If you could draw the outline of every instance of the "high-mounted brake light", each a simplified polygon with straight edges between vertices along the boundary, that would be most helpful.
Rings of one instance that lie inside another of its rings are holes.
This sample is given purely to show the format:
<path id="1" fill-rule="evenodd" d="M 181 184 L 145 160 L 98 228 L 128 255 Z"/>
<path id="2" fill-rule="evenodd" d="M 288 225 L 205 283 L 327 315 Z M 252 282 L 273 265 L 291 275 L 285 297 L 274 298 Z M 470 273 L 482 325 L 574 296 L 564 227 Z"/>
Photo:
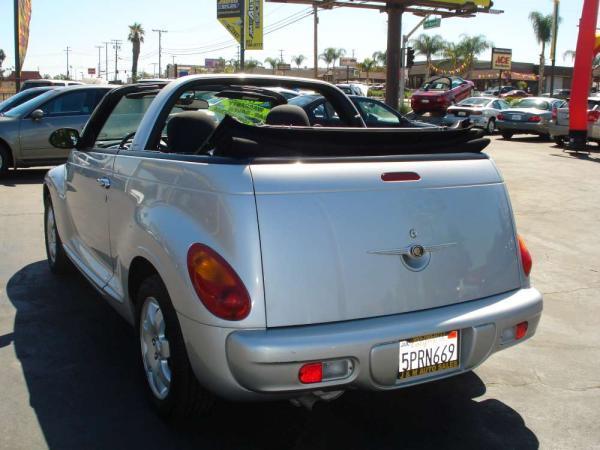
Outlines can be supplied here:
<path id="1" fill-rule="evenodd" d="M 195 290 L 200 300 L 211 313 L 224 320 L 238 321 L 247 317 L 251 308 L 251 303 L 249 295 L 242 281 L 230 265 L 217 253 L 208 246 L 196 243 L 192 245 L 188 251 L 187 258 L 188 271 Z"/>
<path id="2" fill-rule="evenodd" d="M 389 182 L 398 182 L 413 181 L 417 181 L 421 179 L 420 175 L 414 172 L 390 172 L 388 173 L 383 173 L 381 176 L 382 181 Z"/>
<path id="3" fill-rule="evenodd" d="M 521 236 L 517 236 L 519 246 L 520 254 L 523 270 L 526 276 L 529 276 L 532 268 L 532 257 L 525 243 L 525 242 Z"/>

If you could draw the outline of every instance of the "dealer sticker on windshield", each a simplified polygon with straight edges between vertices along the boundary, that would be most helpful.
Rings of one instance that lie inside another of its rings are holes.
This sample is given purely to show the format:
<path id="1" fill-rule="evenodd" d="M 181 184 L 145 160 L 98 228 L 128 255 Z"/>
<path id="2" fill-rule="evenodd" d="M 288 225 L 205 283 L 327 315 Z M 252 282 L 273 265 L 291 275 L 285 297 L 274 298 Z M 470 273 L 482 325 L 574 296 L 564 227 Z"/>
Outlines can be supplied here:
<path id="1" fill-rule="evenodd" d="M 403 379 L 428 374 L 445 370 L 458 368 L 459 364 L 459 353 L 458 349 L 459 337 L 459 332 L 455 330 L 449 332 L 439 333 L 407 339 L 399 342 L 399 373 L 398 378 Z"/>

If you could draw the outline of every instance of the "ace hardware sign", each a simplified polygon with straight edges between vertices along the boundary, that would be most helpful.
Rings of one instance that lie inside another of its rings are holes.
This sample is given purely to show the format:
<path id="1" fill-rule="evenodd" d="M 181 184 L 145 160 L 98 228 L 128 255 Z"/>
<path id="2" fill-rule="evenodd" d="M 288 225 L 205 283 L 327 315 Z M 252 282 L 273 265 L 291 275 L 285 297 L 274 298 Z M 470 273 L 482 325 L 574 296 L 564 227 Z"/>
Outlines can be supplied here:
<path id="1" fill-rule="evenodd" d="M 503 48 L 492 48 L 492 70 L 511 70 L 512 62 L 512 50 Z"/>

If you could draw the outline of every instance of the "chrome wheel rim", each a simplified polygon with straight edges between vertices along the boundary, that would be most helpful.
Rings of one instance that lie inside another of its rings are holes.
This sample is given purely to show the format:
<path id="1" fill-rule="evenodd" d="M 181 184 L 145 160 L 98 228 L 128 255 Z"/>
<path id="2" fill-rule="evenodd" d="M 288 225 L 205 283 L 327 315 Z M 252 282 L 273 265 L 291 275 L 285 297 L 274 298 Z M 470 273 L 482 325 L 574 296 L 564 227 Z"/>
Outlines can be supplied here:
<path id="1" fill-rule="evenodd" d="M 55 223 L 55 219 L 53 211 L 53 207 L 49 206 L 46 222 L 46 236 L 48 251 L 48 255 L 52 263 L 54 263 L 56 259 L 57 249 L 57 235 Z"/>
<path id="2" fill-rule="evenodd" d="M 153 393 L 158 399 L 162 399 L 166 398 L 169 392 L 171 381 L 171 370 L 169 365 L 170 351 L 169 343 L 165 335 L 165 323 L 164 318 L 157 300 L 153 297 L 149 297 L 144 300 L 142 310 L 140 324 L 140 335 L 142 358 L 147 380 Z"/>
<path id="3" fill-rule="evenodd" d="M 489 134 L 493 134 L 494 130 L 495 130 L 495 126 L 494 121 L 490 120 L 488 122 L 487 130 Z"/>

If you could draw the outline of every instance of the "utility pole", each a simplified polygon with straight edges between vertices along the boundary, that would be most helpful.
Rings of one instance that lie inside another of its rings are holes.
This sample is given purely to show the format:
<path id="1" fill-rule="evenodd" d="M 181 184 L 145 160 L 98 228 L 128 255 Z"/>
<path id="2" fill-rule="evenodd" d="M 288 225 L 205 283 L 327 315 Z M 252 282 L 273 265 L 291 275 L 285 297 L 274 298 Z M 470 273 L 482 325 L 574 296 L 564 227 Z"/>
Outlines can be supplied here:
<path id="1" fill-rule="evenodd" d="M 557 37 L 558 30 L 559 12 L 559 0 L 554 0 L 553 21 L 552 30 L 551 52 L 550 52 L 552 71 L 551 75 L 550 94 L 552 98 L 554 90 L 555 70 L 556 57 Z"/>
<path id="2" fill-rule="evenodd" d="M 67 68 L 66 75 L 66 79 L 68 80 L 70 79 L 69 66 L 69 53 L 71 50 L 69 46 L 67 46 L 65 51 L 66 53 L 66 64 Z"/>
<path id="3" fill-rule="evenodd" d="M 156 68 L 158 64 L 159 63 L 151 63 L 153 66 L 153 76 L 156 77 Z"/>
<path id="4" fill-rule="evenodd" d="M 115 51 L 115 70 L 114 81 L 118 81 L 118 53 L 121 47 L 122 40 L 112 40 L 113 47 Z"/>
<path id="5" fill-rule="evenodd" d="M 97 77 L 100 78 L 101 76 L 101 50 L 105 47 L 101 46 L 96 46 L 94 47 L 98 49 L 98 72 Z"/>
<path id="6" fill-rule="evenodd" d="M 313 66 L 314 64 L 313 76 L 316 80 L 318 77 L 318 8 L 317 3 L 313 4 L 314 26 L 313 49 Z"/>
<path id="7" fill-rule="evenodd" d="M 282 49 L 278 50 L 280 51 L 280 60 L 282 64 L 284 62 L 283 53 L 284 50 Z"/>
<path id="8" fill-rule="evenodd" d="M 108 46 L 110 43 L 111 42 L 104 41 L 103 43 L 105 46 L 105 71 L 106 81 L 108 82 L 109 71 L 108 68 Z"/>
<path id="9" fill-rule="evenodd" d="M 246 36 L 246 25 L 245 2 L 249 0 L 240 0 L 240 10 L 241 26 L 240 49 L 240 72 L 244 73 L 245 69 L 245 58 L 246 42 L 245 40 Z"/>
<path id="10" fill-rule="evenodd" d="M 169 30 L 156 29 L 151 30 L 158 33 L 159 35 L 159 59 L 158 66 L 159 70 L 158 77 L 160 78 L 162 75 L 162 33 L 167 33 L 168 31 Z"/>

